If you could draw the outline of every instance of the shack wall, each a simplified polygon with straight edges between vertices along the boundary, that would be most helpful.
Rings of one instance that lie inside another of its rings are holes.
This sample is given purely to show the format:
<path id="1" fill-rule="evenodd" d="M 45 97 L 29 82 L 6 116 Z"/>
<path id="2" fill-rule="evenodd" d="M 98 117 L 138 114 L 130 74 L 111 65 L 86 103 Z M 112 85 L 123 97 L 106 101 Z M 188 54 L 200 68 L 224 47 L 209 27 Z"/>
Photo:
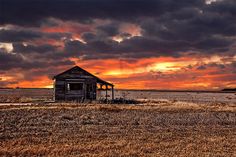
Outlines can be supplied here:
<path id="1" fill-rule="evenodd" d="M 89 78 L 85 79 L 56 79 L 55 82 L 55 100 L 76 100 L 80 101 L 85 100 L 87 99 L 92 100 L 96 99 L 96 80 L 92 78 Z M 70 84 L 72 83 L 82 83 L 83 85 L 83 89 L 80 91 L 69 91 L 67 87 L 69 83 Z"/>

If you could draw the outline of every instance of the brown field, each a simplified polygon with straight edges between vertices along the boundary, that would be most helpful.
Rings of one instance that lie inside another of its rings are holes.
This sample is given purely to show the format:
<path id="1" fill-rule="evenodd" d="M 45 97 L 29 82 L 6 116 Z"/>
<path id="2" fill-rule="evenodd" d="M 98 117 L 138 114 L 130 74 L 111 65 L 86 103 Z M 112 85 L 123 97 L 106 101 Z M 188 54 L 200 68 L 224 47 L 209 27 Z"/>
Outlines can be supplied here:
<path id="1" fill-rule="evenodd" d="M 155 97 L 151 99 L 141 97 L 140 104 L 132 105 L 99 104 L 93 103 L 88 104 L 66 103 L 39 103 L 35 102 L 27 104 L 21 103 L 0 103 L 0 156 L 97 156 L 106 157 L 115 156 L 140 157 L 173 156 L 224 156 L 228 157 L 235 156 L 236 152 L 236 111 L 235 94 L 226 95 L 222 94 L 221 101 L 212 100 L 209 98 L 206 102 L 200 101 L 197 103 L 193 102 L 193 98 L 189 98 L 189 101 L 183 101 L 177 100 L 176 95 L 174 99 L 164 99 L 163 96 L 171 96 L 171 94 L 162 94 L 162 97 Z M 34 97 L 31 95 L 25 97 L 29 101 L 42 99 L 51 100 L 47 97 Z M 186 98 L 190 96 L 185 93 Z M 24 97 L 20 94 L 19 98 Z M 11 99 L 10 94 L 8 99 Z M 160 96 L 160 93 L 156 94 Z"/>
<path id="2" fill-rule="evenodd" d="M 142 91 L 136 90 L 138 91 L 132 90 L 115 90 L 115 98 L 135 99 L 148 100 L 169 101 L 180 101 L 198 103 L 216 103 L 220 102 L 227 103 L 236 103 L 236 93 L 231 92 L 176 92 L 172 91 L 172 92 L 168 91 L 164 92 L 154 91 Z M 0 103 L 12 102 L 33 102 L 52 101 L 53 99 L 53 89 L 48 89 L 44 88 L 40 89 L 32 89 L 28 88 L 30 89 L 0 89 Z M 97 93 L 97 99 L 104 98 L 105 98 L 105 93 L 104 91 L 100 91 L 98 92 Z M 111 92 L 108 92 L 108 98 L 111 98 Z"/>

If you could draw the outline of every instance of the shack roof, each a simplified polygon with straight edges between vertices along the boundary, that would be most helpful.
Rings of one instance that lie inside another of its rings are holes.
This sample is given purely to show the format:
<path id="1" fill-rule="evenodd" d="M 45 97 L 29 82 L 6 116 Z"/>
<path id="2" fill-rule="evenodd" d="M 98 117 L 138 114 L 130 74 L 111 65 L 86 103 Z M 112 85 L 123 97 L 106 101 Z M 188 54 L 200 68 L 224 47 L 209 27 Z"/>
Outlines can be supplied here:
<path id="1" fill-rule="evenodd" d="M 54 76 L 53 79 L 53 80 L 59 78 L 64 74 L 69 73 L 72 71 L 77 70 L 75 71 L 80 71 L 86 74 L 87 75 L 92 77 L 96 79 L 97 83 L 103 84 L 106 85 L 114 86 L 114 85 L 108 82 L 101 79 L 85 70 L 78 66 L 74 66 L 76 67 L 73 67 L 59 74 Z"/>

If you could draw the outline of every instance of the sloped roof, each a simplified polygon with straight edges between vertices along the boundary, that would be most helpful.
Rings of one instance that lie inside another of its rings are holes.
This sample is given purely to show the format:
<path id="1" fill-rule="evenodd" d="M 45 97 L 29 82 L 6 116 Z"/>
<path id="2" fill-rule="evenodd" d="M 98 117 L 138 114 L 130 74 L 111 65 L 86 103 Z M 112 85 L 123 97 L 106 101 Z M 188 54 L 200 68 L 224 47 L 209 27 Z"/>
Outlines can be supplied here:
<path id="1" fill-rule="evenodd" d="M 53 79 L 56 79 L 63 75 L 63 74 L 68 73 L 73 70 L 76 70 L 84 72 L 86 75 L 91 76 L 97 80 L 97 83 L 99 83 L 107 85 L 114 86 L 114 85 L 108 82 L 101 79 L 85 70 L 78 66 L 74 66 L 76 67 L 73 67 L 59 74 L 54 76 Z"/>

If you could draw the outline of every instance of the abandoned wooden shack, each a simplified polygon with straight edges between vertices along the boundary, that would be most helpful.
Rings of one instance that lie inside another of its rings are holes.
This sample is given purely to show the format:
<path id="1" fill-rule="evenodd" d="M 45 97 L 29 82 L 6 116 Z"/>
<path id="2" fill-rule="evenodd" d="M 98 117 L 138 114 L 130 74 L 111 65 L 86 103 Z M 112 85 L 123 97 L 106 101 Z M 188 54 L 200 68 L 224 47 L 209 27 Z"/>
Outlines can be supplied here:
<path id="1" fill-rule="evenodd" d="M 112 99 L 114 99 L 114 85 L 103 80 L 97 77 L 83 69 L 78 66 L 76 66 L 59 74 L 53 77 L 54 83 L 54 99 L 57 101 L 74 101 L 95 100 L 97 96 L 97 90 L 105 90 L 106 94 L 105 96 L 107 101 L 108 97 L 108 90 L 112 90 Z"/>

